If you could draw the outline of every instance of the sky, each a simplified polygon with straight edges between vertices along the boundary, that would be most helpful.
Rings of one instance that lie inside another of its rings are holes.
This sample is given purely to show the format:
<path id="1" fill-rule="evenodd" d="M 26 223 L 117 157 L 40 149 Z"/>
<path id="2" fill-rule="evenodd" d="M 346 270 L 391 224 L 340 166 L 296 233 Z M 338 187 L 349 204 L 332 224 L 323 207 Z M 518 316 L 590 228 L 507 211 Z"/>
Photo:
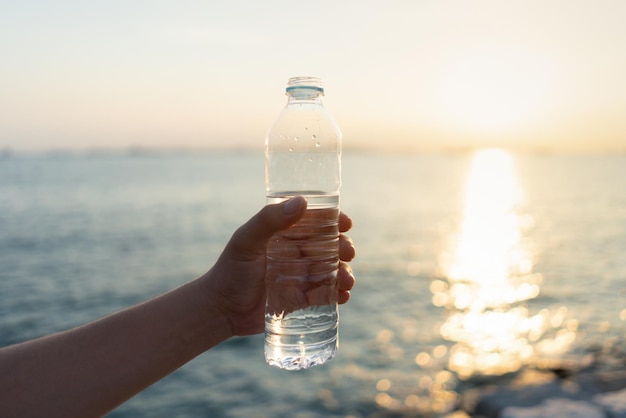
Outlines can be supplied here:
<path id="1" fill-rule="evenodd" d="M 285 103 L 284 90 L 288 77 L 308 75 L 322 78 L 326 89 L 324 101 L 343 131 L 345 148 L 387 150 L 451 150 L 493 146 L 517 149 L 581 151 L 626 151 L 626 1 L 535 0 L 519 1 L 320 0 L 312 3 L 289 0 L 241 1 L 71 1 L 67 0 L 19 2 L 0 0 L 0 150 L 167 148 L 261 148 L 267 131 Z"/>

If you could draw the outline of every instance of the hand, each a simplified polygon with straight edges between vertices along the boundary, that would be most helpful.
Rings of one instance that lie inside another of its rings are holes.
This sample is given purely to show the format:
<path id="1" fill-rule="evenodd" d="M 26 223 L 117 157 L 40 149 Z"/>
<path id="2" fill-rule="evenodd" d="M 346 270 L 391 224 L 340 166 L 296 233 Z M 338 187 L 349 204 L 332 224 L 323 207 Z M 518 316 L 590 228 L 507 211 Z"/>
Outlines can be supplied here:
<path id="1" fill-rule="evenodd" d="M 297 222 L 306 213 L 306 200 L 300 196 L 287 201 L 265 207 L 235 232 L 214 267 L 201 278 L 204 284 L 203 289 L 208 299 L 209 306 L 214 307 L 217 313 L 227 318 L 233 335 L 248 335 L 263 332 L 264 328 L 266 258 L 267 243 L 274 233 L 288 228 Z M 343 234 L 351 228 L 353 221 L 346 215 L 340 212 L 339 219 L 339 267 L 337 275 L 338 303 L 342 304 L 348 301 L 355 280 L 348 262 L 354 258 L 355 250 L 351 240 Z"/>
<path id="2" fill-rule="evenodd" d="M 202 277 L 145 302 L 76 328 L 0 349 L 0 403 L 4 416 L 102 416 L 115 407 L 208 349 L 235 335 L 245 335 L 262 332 L 264 328 L 266 253 L 267 242 L 274 233 L 289 228 L 306 213 L 306 202 L 301 196 L 276 205 L 268 205 L 235 232 L 214 267 Z M 346 303 L 355 280 L 347 263 L 356 253 L 348 237 L 340 235 L 337 302 Z M 339 214 L 339 232 L 350 230 L 351 222 L 347 215 Z M 37 402 L 32 402 L 32 393 L 38 393 Z"/>

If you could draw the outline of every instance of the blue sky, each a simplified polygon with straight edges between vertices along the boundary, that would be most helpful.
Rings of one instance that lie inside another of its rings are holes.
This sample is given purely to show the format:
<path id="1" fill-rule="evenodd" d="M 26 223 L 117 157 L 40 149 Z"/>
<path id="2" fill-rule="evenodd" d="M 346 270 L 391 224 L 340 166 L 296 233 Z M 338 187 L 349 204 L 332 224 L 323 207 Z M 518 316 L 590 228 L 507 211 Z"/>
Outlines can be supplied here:
<path id="1" fill-rule="evenodd" d="M 0 147 L 18 150 L 150 147 L 166 148 L 261 147 L 265 133 L 284 104 L 284 86 L 290 76 L 311 75 L 323 78 L 326 86 L 326 103 L 343 129 L 345 146 L 357 148 L 444 149 L 485 146 L 577 150 L 624 150 L 626 146 L 626 32 L 623 28 L 626 1 L 323 1 L 305 3 L 290 1 L 129 1 L 85 2 L 61 0 L 56 2 L 0 2 Z"/>

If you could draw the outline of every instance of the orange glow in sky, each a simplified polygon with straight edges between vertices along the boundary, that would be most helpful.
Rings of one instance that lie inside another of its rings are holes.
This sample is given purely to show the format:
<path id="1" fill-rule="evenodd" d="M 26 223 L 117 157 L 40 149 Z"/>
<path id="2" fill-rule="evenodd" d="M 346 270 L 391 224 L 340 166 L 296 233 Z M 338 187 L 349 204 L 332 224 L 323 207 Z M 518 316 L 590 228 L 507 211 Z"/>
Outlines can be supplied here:
<path id="1" fill-rule="evenodd" d="M 284 87 L 289 76 L 310 75 L 321 77 L 327 86 L 326 103 L 343 129 L 345 148 L 450 149 L 497 147 L 585 151 L 626 149 L 626 32 L 623 28 L 626 2 L 606 0 L 592 1 L 573 0 L 501 2 L 494 0 L 472 1 L 322 1 L 306 5 L 284 0 L 257 2 L 170 2 L 132 3 L 117 1 L 97 3 L 53 2 L 14 2 L 3 6 L 0 17 L 0 148 L 23 150 L 59 148 L 80 149 L 142 147 L 174 148 L 237 147 L 261 148 L 265 133 L 284 104 Z"/>

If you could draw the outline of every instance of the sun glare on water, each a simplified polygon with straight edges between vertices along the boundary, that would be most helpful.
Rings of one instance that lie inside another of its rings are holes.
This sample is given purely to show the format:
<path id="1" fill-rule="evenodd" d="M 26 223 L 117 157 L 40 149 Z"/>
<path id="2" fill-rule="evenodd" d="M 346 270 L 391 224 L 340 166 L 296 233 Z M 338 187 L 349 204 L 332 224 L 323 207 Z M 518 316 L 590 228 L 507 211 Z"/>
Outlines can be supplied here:
<path id="1" fill-rule="evenodd" d="M 552 316 L 546 309 L 532 315 L 524 303 L 538 296 L 542 275 L 533 271 L 533 259 L 523 235 L 532 224 L 532 217 L 520 213 L 524 197 L 516 176 L 513 156 L 506 151 L 489 149 L 477 152 L 473 158 L 467 180 L 462 223 L 452 242 L 451 249 L 441 257 L 441 278 L 431 284 L 434 305 L 448 308 L 449 315 L 439 331 L 445 339 L 456 342 L 450 351 L 449 368 L 464 378 L 473 374 L 498 374 L 516 370 L 536 357 L 539 351 L 549 348 L 552 354 L 566 350 L 575 337 L 575 330 L 561 328 L 566 310 L 562 309 Z M 556 332 L 549 339 L 546 334 L 551 329 Z"/>

